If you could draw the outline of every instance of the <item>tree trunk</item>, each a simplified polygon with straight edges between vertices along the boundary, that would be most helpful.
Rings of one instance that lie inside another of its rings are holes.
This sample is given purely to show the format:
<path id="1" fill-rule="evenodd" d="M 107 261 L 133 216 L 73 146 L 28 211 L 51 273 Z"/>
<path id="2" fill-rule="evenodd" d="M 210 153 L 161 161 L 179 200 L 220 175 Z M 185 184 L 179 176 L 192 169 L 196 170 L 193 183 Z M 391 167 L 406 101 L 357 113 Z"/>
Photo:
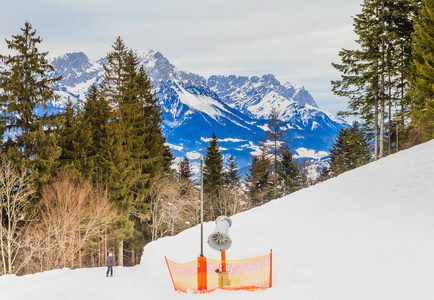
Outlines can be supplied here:
<path id="1" fill-rule="evenodd" d="M 374 106 L 375 104 L 374 113 L 374 160 L 378 160 L 378 106 L 379 102 L 378 91 L 378 65 L 379 63 L 377 58 L 375 61 L 375 66 L 376 74 L 375 78 L 376 84 L 375 82 L 374 101 Z"/>
<path id="2" fill-rule="evenodd" d="M 384 156 L 384 129 L 385 127 L 384 122 L 385 106 L 383 100 L 380 105 L 380 137 L 379 154 L 379 158 L 383 158 Z"/>
<path id="3" fill-rule="evenodd" d="M 385 125 L 384 127 L 385 111 L 384 97 L 385 95 L 385 88 L 384 67 L 384 54 L 383 52 L 382 59 L 382 67 L 381 80 L 380 101 L 380 137 L 379 154 L 379 158 L 383 158 L 384 156 L 384 131 Z M 382 49 L 384 50 L 384 43 L 383 41 Z"/>
<path id="4" fill-rule="evenodd" d="M 379 158 L 383 158 L 384 156 L 384 128 L 385 110 L 385 106 L 384 102 L 385 96 L 385 42 L 384 38 L 382 38 L 381 43 L 381 80 L 380 101 L 380 137 L 379 154 Z M 384 12 L 384 2 L 381 2 L 382 5 L 381 10 L 381 14 L 385 13 Z M 383 20 L 383 25 L 385 25 L 384 22 Z"/>
<path id="5" fill-rule="evenodd" d="M 119 246 L 118 261 L 117 265 L 122 266 L 124 265 L 123 260 L 123 246 L 124 242 L 123 240 L 119 242 Z"/>
<path id="6" fill-rule="evenodd" d="M 378 158 L 378 97 L 379 96 L 375 95 L 375 107 L 374 126 L 374 160 L 377 160 Z"/>
<path id="7" fill-rule="evenodd" d="M 389 84 L 388 89 L 389 87 L 388 96 L 388 155 L 392 154 L 391 153 L 391 129 L 392 117 L 391 119 L 392 113 L 392 103 L 391 80 L 390 72 L 389 71 L 388 85 Z"/>
<path id="8" fill-rule="evenodd" d="M 399 124 L 397 121 L 396 134 L 396 152 L 400 151 L 399 150 Z"/>

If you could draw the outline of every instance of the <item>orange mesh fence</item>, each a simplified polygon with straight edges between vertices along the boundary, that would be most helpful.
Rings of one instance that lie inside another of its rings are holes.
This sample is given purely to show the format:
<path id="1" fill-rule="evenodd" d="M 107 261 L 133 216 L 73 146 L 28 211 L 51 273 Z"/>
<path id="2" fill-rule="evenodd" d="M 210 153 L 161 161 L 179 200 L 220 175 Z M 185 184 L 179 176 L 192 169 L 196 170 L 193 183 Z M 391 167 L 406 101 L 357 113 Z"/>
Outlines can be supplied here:
<path id="1" fill-rule="evenodd" d="M 176 291 L 187 293 L 188 292 L 194 293 L 209 292 L 219 289 L 234 290 L 251 290 L 266 289 L 272 286 L 272 251 L 269 254 L 253 258 L 241 260 L 227 260 L 223 261 L 219 260 L 208 259 L 204 257 L 189 263 L 181 264 L 173 262 L 166 258 L 167 265 Z M 201 268 L 200 263 L 206 263 L 206 268 Z M 199 270 L 206 270 L 205 274 L 199 272 Z"/>

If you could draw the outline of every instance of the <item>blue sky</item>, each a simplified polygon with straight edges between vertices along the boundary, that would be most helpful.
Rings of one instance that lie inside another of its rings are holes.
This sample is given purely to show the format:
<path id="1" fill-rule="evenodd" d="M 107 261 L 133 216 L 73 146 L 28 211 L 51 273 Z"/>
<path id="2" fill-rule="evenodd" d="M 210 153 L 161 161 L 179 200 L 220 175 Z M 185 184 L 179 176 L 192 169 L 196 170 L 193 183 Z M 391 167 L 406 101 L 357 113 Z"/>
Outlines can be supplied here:
<path id="1" fill-rule="evenodd" d="M 259 76 L 272 73 L 283 83 L 287 81 L 304 86 L 313 96 L 320 107 L 333 113 L 346 109 L 346 100 L 332 95 L 330 81 L 339 78 L 339 73 L 332 68 L 331 62 L 339 62 L 338 51 L 342 48 L 355 48 L 355 36 L 352 30 L 352 16 L 360 12 L 362 0 L 310 0 L 306 1 L 280 0 L 87 0 L 15 0 L 3 2 L 0 12 L 0 54 L 8 53 L 4 39 L 18 33 L 26 21 L 30 22 L 43 39 L 40 50 L 49 51 L 52 56 L 81 51 L 94 60 L 106 56 L 117 36 L 121 36 L 128 47 L 139 50 L 150 49 L 161 52 L 169 61 L 180 69 L 193 72 L 206 77 L 216 74 L 231 75 Z"/>

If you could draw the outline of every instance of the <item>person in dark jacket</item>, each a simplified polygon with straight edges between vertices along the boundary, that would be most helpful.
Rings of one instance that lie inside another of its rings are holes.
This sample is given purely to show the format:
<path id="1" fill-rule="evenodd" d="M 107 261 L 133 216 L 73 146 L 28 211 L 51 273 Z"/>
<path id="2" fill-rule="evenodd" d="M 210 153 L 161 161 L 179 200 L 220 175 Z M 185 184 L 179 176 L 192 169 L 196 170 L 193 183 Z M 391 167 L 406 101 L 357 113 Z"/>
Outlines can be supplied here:
<path id="1" fill-rule="evenodd" d="M 108 278 L 109 272 L 111 277 L 112 275 L 113 277 L 113 267 L 115 264 L 112 254 L 113 253 L 109 253 L 109 255 L 107 259 L 107 267 L 108 267 L 106 275 Z"/>

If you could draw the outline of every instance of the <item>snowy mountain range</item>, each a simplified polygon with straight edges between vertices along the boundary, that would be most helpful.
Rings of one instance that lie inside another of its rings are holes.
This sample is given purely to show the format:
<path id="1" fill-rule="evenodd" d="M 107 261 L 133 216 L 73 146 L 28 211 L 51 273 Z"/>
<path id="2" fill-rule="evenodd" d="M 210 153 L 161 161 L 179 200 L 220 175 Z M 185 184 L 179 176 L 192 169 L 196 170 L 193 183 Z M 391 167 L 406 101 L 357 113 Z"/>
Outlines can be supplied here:
<path id="1" fill-rule="evenodd" d="M 135 51 L 140 65 L 143 65 L 152 82 L 155 92 L 164 111 L 163 132 L 175 156 L 180 157 L 186 155 L 191 159 L 199 158 L 199 153 L 204 153 L 213 132 L 217 135 L 225 160 L 232 155 L 236 157 L 239 167 L 245 171 L 251 160 L 251 156 L 258 148 L 258 139 L 265 136 L 266 124 L 272 110 L 276 110 L 287 129 L 288 137 L 296 157 L 306 157 L 318 159 L 326 157 L 336 134 L 342 126 L 347 126 L 346 122 L 319 108 L 313 98 L 305 88 L 289 83 L 282 84 L 271 74 L 260 77 L 230 76 L 215 75 L 207 79 L 197 74 L 180 70 L 173 65 L 159 52 L 148 50 L 144 51 Z M 60 100 L 50 105 L 49 110 L 62 109 L 69 98 L 77 103 L 84 103 L 87 91 L 91 85 L 101 83 L 105 58 L 95 61 L 90 60 L 83 52 L 66 54 L 52 59 L 56 75 L 61 75 L 62 79 L 55 87 L 56 93 L 60 96 Z"/>

